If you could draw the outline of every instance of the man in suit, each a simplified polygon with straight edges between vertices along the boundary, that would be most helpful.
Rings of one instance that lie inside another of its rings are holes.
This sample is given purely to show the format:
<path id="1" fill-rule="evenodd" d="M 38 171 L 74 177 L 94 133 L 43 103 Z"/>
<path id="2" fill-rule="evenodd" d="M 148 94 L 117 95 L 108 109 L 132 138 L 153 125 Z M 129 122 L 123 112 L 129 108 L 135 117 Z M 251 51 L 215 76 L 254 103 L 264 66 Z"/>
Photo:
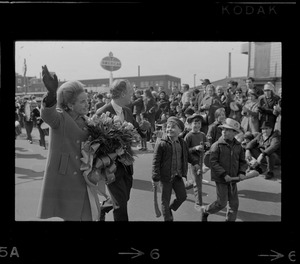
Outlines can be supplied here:
<path id="1" fill-rule="evenodd" d="M 114 197 L 119 207 L 113 210 L 114 221 L 128 221 L 127 203 L 129 199 L 133 180 L 133 165 L 126 166 L 121 163 L 117 161 L 116 163 L 117 169 L 115 173 L 115 181 L 107 185 L 110 192 Z M 138 124 L 134 118 L 132 113 L 130 109 L 126 107 L 130 102 L 133 92 L 133 88 L 127 80 L 121 79 L 113 81 L 110 90 L 111 98 L 112 98 L 111 102 L 98 109 L 96 113 L 97 115 L 101 115 L 103 113 L 109 112 L 113 115 L 117 115 L 122 121 L 126 121 L 132 123 L 134 127 L 138 129 Z M 107 213 L 113 208 L 112 201 L 109 197 L 102 205 L 101 216 L 101 221 L 105 221 L 105 213 Z"/>

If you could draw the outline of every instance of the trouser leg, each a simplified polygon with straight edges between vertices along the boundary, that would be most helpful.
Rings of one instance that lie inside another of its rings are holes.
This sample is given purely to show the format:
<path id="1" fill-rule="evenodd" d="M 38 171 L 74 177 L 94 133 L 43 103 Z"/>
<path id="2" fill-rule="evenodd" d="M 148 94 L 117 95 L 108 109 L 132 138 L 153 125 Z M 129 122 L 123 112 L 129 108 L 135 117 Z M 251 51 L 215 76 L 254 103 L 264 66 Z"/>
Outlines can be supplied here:
<path id="1" fill-rule="evenodd" d="M 187 197 L 187 195 L 184 183 L 182 177 L 175 177 L 173 181 L 173 187 L 175 194 L 175 198 L 170 205 L 170 209 L 174 210 L 175 212 L 186 199 Z"/>
<path id="2" fill-rule="evenodd" d="M 170 182 L 161 182 L 161 192 L 162 190 L 161 199 L 161 207 L 163 216 L 165 221 L 172 221 L 172 217 L 170 211 L 170 203 L 172 192 L 172 183 Z"/>
<path id="3" fill-rule="evenodd" d="M 192 168 L 193 181 L 194 180 L 193 186 L 195 198 L 195 203 L 201 206 L 202 204 L 202 173 L 198 174 L 194 166 Z"/>
<path id="4" fill-rule="evenodd" d="M 39 131 L 40 137 L 40 145 L 46 147 L 45 140 L 45 136 L 44 131 L 39 127 L 41 126 L 37 126 L 37 127 Z"/>
<path id="5" fill-rule="evenodd" d="M 206 206 L 205 211 L 206 212 L 210 214 L 214 214 L 226 207 L 228 199 L 228 189 L 229 185 L 227 184 L 220 183 L 216 182 L 216 188 L 217 200 L 214 202 Z"/>
<path id="6" fill-rule="evenodd" d="M 235 221 L 237 217 L 237 215 L 239 204 L 238 194 L 237 185 L 236 183 L 231 183 L 230 185 L 229 183 L 228 194 L 228 205 L 226 217 L 226 221 Z"/>
<path id="7" fill-rule="evenodd" d="M 33 122 L 29 121 L 25 121 L 25 126 L 27 137 L 28 140 L 32 141 L 32 138 L 31 134 L 33 127 Z"/>
<path id="8" fill-rule="evenodd" d="M 274 153 L 269 156 L 267 156 L 265 157 L 267 162 L 267 172 L 273 172 L 274 170 L 276 159 L 276 154 Z"/>
<path id="9" fill-rule="evenodd" d="M 132 175 L 126 172 L 126 171 L 122 164 L 118 164 L 119 167 L 117 172 L 115 173 L 116 179 L 113 183 L 109 184 L 108 187 L 110 194 L 112 195 L 116 202 L 118 206 L 118 208 L 114 208 L 113 212 L 114 220 L 115 221 L 128 221 L 128 217 L 127 204 L 130 197 L 130 193 L 132 186 Z"/>

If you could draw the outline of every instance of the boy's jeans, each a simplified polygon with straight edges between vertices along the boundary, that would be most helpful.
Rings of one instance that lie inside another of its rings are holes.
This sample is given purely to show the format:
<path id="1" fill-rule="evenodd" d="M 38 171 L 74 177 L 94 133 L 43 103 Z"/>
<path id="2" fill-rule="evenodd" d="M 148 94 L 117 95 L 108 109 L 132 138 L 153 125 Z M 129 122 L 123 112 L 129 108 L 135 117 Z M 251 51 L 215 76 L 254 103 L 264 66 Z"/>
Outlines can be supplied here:
<path id="1" fill-rule="evenodd" d="M 162 212 L 165 221 L 172 221 L 172 217 L 170 213 L 170 210 L 176 211 L 180 206 L 186 199 L 187 195 L 184 183 L 182 177 L 175 176 L 173 181 L 171 182 L 159 182 L 161 183 L 162 199 L 161 197 L 162 205 Z M 172 192 L 172 188 L 174 190 L 176 198 L 170 203 Z"/>
<path id="2" fill-rule="evenodd" d="M 222 183 L 216 182 L 216 184 L 217 200 L 207 206 L 206 205 L 205 212 L 206 212 L 210 214 L 214 214 L 225 208 L 227 204 L 228 204 L 226 216 L 226 221 L 235 221 L 237 217 L 237 215 L 239 204 L 237 185 L 236 183 Z"/>
<path id="3" fill-rule="evenodd" d="M 197 174 L 197 172 L 194 165 L 193 167 L 192 165 L 192 172 L 194 183 L 193 181 L 193 186 L 195 198 L 195 203 L 198 205 L 202 206 L 202 179 L 203 177 L 201 173 L 199 174 Z"/>
<path id="4" fill-rule="evenodd" d="M 26 121 L 24 122 L 25 124 L 25 128 L 27 136 L 27 140 L 31 140 L 32 142 L 32 138 L 31 134 L 33 129 L 33 121 Z"/>

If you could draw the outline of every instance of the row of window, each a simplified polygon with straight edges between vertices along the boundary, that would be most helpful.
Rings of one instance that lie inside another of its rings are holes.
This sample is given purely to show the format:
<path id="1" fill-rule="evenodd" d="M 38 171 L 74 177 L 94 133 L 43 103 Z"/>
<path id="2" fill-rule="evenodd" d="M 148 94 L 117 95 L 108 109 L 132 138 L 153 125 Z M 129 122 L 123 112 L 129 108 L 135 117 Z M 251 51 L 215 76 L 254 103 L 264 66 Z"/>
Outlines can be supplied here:
<path id="1" fill-rule="evenodd" d="M 180 87 L 180 83 L 178 82 L 172 81 L 168 81 L 167 85 L 165 82 L 166 81 L 143 81 L 141 82 L 131 82 L 132 85 L 135 85 L 141 88 L 146 88 L 151 86 L 154 87 L 162 86 L 166 88 L 171 89 L 172 86 L 175 86 Z M 105 86 L 109 86 L 108 82 L 107 84 L 97 84 L 97 87 Z M 87 84 L 86 87 L 91 87 L 89 88 L 95 87 L 95 84 Z"/>
<path id="2" fill-rule="evenodd" d="M 168 81 L 167 86 L 166 83 L 163 81 L 142 81 L 144 82 L 140 82 L 140 87 L 142 88 L 146 88 L 151 86 L 154 87 L 162 86 L 166 88 L 171 89 L 172 86 L 176 86 L 179 87 L 181 83 L 173 81 Z M 133 84 L 135 84 L 134 82 Z"/>

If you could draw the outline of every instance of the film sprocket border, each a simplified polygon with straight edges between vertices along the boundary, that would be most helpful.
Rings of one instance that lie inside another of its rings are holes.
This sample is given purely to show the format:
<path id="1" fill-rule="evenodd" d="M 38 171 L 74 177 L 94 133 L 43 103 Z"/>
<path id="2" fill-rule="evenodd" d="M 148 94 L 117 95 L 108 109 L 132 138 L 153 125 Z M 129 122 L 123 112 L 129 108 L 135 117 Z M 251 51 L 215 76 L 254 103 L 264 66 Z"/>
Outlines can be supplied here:
<path id="1" fill-rule="evenodd" d="M 296 233 L 295 229 L 295 210 L 291 210 L 295 199 L 289 196 L 297 193 L 291 189 L 290 179 L 296 176 L 287 166 L 283 166 L 283 174 L 288 176 L 283 180 L 282 222 L 228 223 L 177 223 L 142 223 L 138 222 L 120 223 L 101 223 L 58 222 L 15 222 L 14 214 L 14 139 L 8 136 L 9 140 L 9 151 L 3 149 L 1 158 L 3 166 L 2 181 L 3 190 L 1 194 L 2 202 L 0 244 L 0 261 L 11 263 L 42 263 L 46 260 L 53 261 L 68 260 L 81 260 L 98 262 L 120 260 L 129 263 L 133 261 L 155 261 L 150 255 L 156 254 L 163 263 L 174 258 L 178 261 L 184 261 L 203 258 L 210 261 L 231 261 L 231 263 L 239 263 L 244 260 L 262 263 L 268 263 L 279 254 L 285 255 L 279 259 L 292 262 L 295 258 Z M 216 10 L 213 5 L 203 3 L 202 8 L 193 10 L 189 7 L 176 8 L 155 6 L 147 10 L 145 5 L 127 8 L 117 9 L 117 18 L 121 18 L 121 23 L 116 18 L 100 28 L 98 22 L 107 17 L 93 7 L 63 5 L 47 6 L 46 14 L 41 4 L 38 9 L 23 5 L 8 8 L 1 4 L 0 17 L 3 28 L 1 36 L 1 105 L 11 121 L 13 113 L 7 113 L 13 100 L 14 90 L 10 89 L 14 75 L 14 55 L 13 44 L 15 40 L 26 39 L 91 39 L 172 40 L 241 40 L 248 39 L 250 33 L 252 39 L 264 41 L 274 40 L 283 42 L 283 64 L 286 87 L 293 87 L 288 83 L 297 75 L 293 74 L 293 66 L 286 70 L 287 64 L 294 65 L 290 60 L 294 58 L 292 42 L 296 42 L 294 28 L 296 16 L 292 6 L 282 6 L 278 16 L 259 16 L 255 21 L 245 14 L 223 17 L 217 16 L 217 21 L 207 23 L 215 19 Z M 78 16 L 72 16 L 73 25 L 62 23 L 63 19 L 56 19 L 69 12 L 73 12 Z M 7 131 L 2 128 L 2 133 L 12 135 L 12 126 L 5 126 Z M 39 24 L 48 30 L 43 33 L 35 27 Z M 56 18 L 51 20 L 47 17 L 52 11 Z M 182 14 L 190 14 L 189 19 L 182 19 Z M 167 15 L 163 16 L 149 16 L 158 13 Z M 240 30 L 236 25 L 240 23 L 244 26 Z M 297 164 L 289 160 L 288 164 Z M 285 153 L 290 153 L 284 147 Z M 284 10 L 288 11 L 285 16 Z M 194 242 L 196 237 L 198 242 Z"/>

